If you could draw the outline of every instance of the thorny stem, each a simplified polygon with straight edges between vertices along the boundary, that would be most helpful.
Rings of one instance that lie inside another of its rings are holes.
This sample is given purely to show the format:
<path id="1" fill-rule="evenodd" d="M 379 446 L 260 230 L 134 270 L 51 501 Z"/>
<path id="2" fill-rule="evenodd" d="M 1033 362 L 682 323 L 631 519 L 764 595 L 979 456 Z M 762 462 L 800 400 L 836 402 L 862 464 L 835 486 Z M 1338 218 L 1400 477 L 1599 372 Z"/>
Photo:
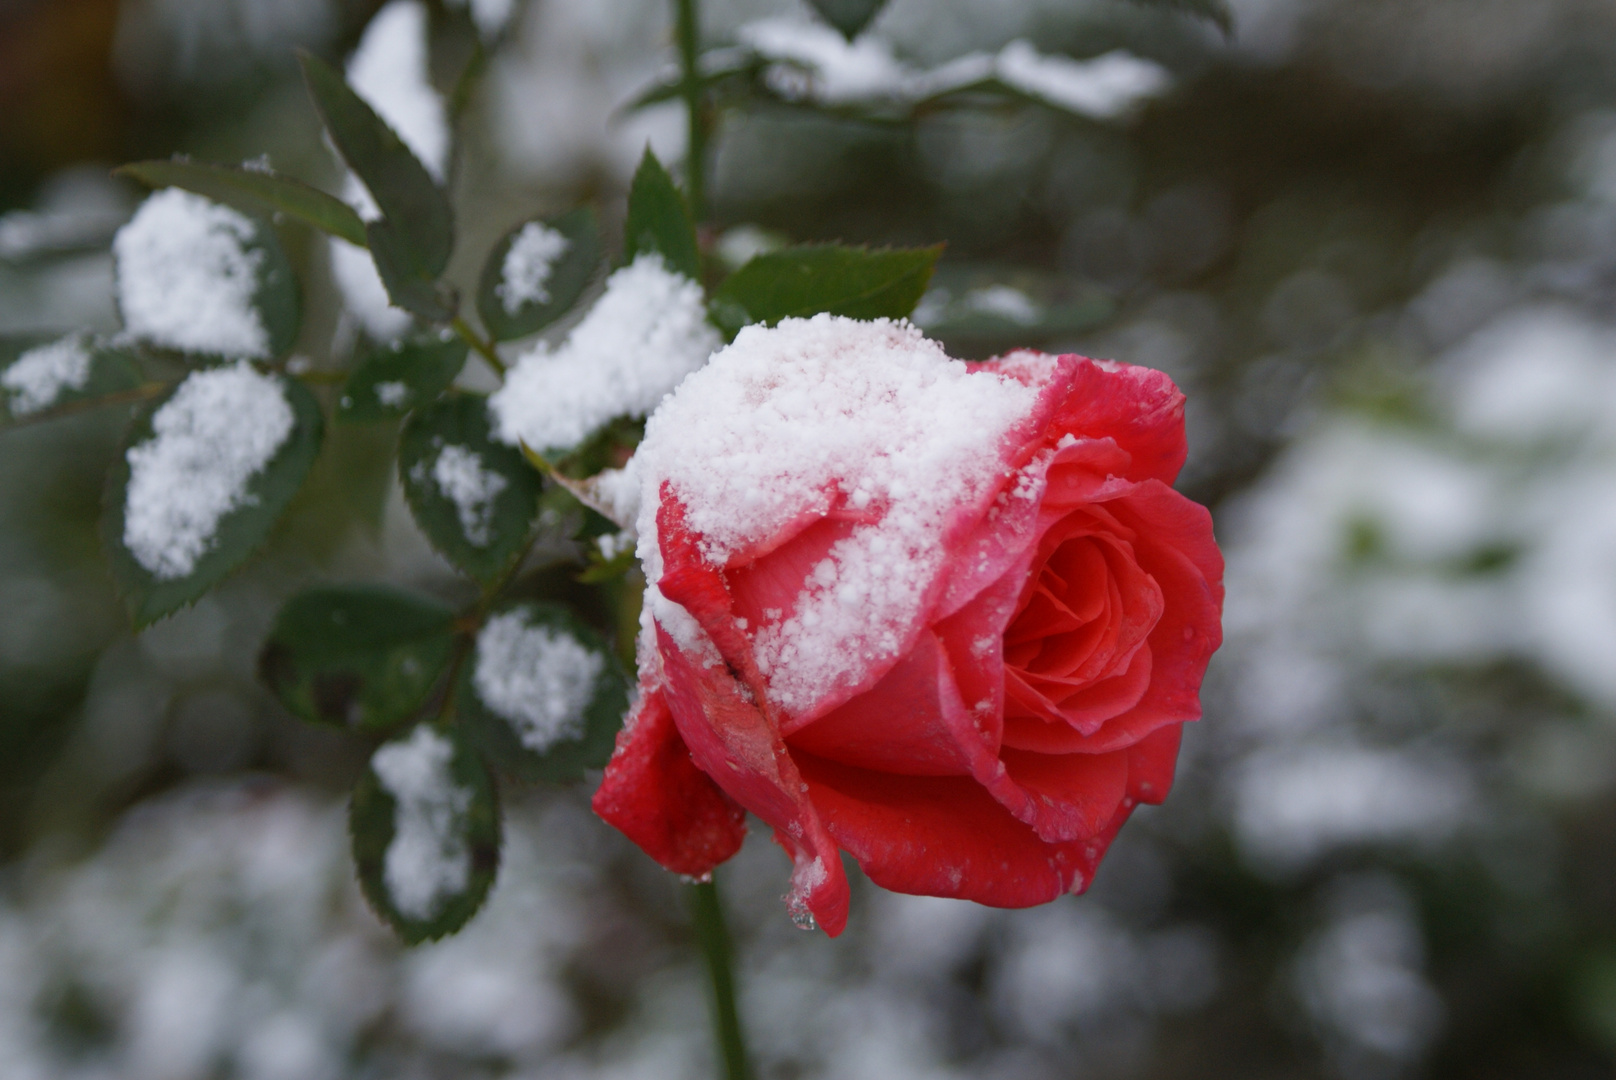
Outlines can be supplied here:
<path id="1" fill-rule="evenodd" d="M 749 1080 L 750 1072 L 736 1002 L 732 949 L 719 895 L 714 882 L 710 879 L 689 886 L 692 920 L 708 971 L 712 993 L 711 1001 L 715 1040 L 723 1063 L 725 1080 Z"/>
<path id="2" fill-rule="evenodd" d="M 707 117 L 703 107 L 699 63 L 699 42 L 700 36 L 697 0 L 675 0 L 676 14 L 676 28 L 682 77 L 681 92 L 687 109 L 688 143 L 686 168 L 688 195 L 692 216 L 699 225 L 706 218 L 705 170 L 707 149 Z"/>
<path id="3" fill-rule="evenodd" d="M 483 338 L 460 316 L 455 316 L 451 322 L 451 328 L 465 340 L 502 379 L 506 373 L 506 368 L 489 341 Z"/>

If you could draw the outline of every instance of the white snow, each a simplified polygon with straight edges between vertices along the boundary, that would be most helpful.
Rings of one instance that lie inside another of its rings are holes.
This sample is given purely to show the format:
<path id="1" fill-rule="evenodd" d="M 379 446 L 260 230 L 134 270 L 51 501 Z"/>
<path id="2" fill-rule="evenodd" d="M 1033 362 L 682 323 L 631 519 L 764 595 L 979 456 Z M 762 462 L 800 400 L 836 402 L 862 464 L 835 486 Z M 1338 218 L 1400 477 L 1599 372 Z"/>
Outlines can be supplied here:
<path id="1" fill-rule="evenodd" d="M 516 362 L 503 387 L 489 399 L 496 437 L 513 445 L 521 441 L 539 450 L 572 447 L 615 416 L 647 414 L 689 373 L 700 367 L 722 340 L 706 319 L 704 299 L 700 285 L 668 269 L 659 255 L 646 253 L 609 277 L 604 293 L 558 348 L 541 342 Z"/>
<path id="2" fill-rule="evenodd" d="M 966 310 L 976 313 L 999 317 L 1021 325 L 1036 324 L 1042 313 L 1040 306 L 1023 291 L 1007 285 L 995 285 L 970 290 L 961 301 Z"/>
<path id="3" fill-rule="evenodd" d="M 993 78 L 1060 109 L 1103 120 L 1119 118 L 1144 99 L 1164 93 L 1171 85 L 1171 75 L 1160 65 L 1119 49 L 1086 61 L 1043 54 L 1025 40 L 1013 40 L 997 53 L 969 53 L 930 69 L 920 69 L 897 58 L 889 41 L 868 32 L 850 42 L 829 26 L 792 17 L 773 17 L 743 25 L 736 34 L 742 45 L 773 63 L 764 74 L 769 87 L 788 100 L 811 100 L 827 106 L 906 104 L 975 86 Z"/>
<path id="4" fill-rule="evenodd" d="M 1164 67 L 1119 49 L 1087 61 L 1077 61 L 1066 57 L 1042 55 L 1025 41 L 1017 40 L 1006 45 L 997 56 L 995 68 L 1000 79 L 1010 86 L 1064 109 L 1097 119 L 1111 119 L 1120 116 L 1145 99 L 1164 93 L 1172 83 Z"/>
<path id="5" fill-rule="evenodd" d="M 392 0 L 373 17 L 347 65 L 347 82 L 399 136 L 436 181 L 443 183 L 451 141 L 445 104 L 430 82 L 426 10 L 419 0 Z M 347 307 L 371 336 L 385 341 L 406 331 L 412 319 L 407 312 L 392 306 L 368 251 L 335 237 L 328 241 L 332 273 Z M 363 183 L 350 171 L 342 193 L 367 222 L 380 218 L 379 209 Z"/>
<path id="6" fill-rule="evenodd" d="M 454 749 L 450 740 L 421 724 L 407 741 L 390 743 L 375 751 L 370 765 L 381 785 L 395 799 L 394 835 L 384 857 L 384 882 L 395 909 L 407 918 L 422 921 L 434 918 L 449 900 L 466 889 L 470 877 L 471 855 L 465 836 L 465 821 L 474 792 L 455 783 L 451 771 Z"/>
<path id="7" fill-rule="evenodd" d="M 717 566 L 746 546 L 763 542 L 807 513 L 828 511 L 835 502 L 873 518 L 854 527 L 809 574 L 807 589 L 794 610 L 770 612 L 753 632 L 758 665 L 769 678 L 771 700 L 790 710 L 827 698 L 827 691 L 856 684 L 871 667 L 895 655 L 942 568 L 942 541 L 949 512 L 982 499 L 1003 482 L 1001 441 L 1030 411 L 1039 389 L 989 370 L 972 373 L 906 322 L 867 322 L 822 315 L 809 320 L 784 320 L 777 328 L 749 327 L 666 400 L 649 422 L 636 458 L 642 493 L 638 553 L 653 584 L 662 574 L 655 522 L 663 483 L 685 504 L 687 522 L 703 539 L 703 555 Z M 652 589 L 647 600 L 657 621 L 689 647 L 702 650 L 687 614 Z"/>
<path id="8" fill-rule="evenodd" d="M 87 335 L 71 334 L 56 341 L 34 347 L 24 352 L 0 374 L 0 385 L 9 395 L 8 409 L 14 417 L 22 417 L 51 407 L 64 391 L 82 389 L 89 380 L 93 358 Z"/>
<path id="9" fill-rule="evenodd" d="M 219 522 L 228 513 L 256 501 L 247 491 L 248 482 L 269 463 L 294 429 L 294 414 L 279 381 L 244 362 L 192 373 L 152 418 L 153 437 L 130 448 L 126 454 L 130 475 L 126 498 L 123 543 L 138 563 L 162 581 L 187 576 L 212 545 Z"/>
<path id="10" fill-rule="evenodd" d="M 527 224 L 515 237 L 502 263 L 501 281 L 495 290 L 507 315 L 513 315 L 527 304 L 549 302 L 550 296 L 547 286 L 555 262 L 564 255 L 571 243 L 562 233 L 537 221 Z"/>
<path id="11" fill-rule="evenodd" d="M 373 17 L 347 65 L 347 82 L 395 132 L 438 182 L 443 182 L 450 138 L 445 104 L 430 82 L 427 36 L 427 12 L 420 0 L 392 0 Z"/>
<path id="12" fill-rule="evenodd" d="M 133 337 L 163 347 L 194 353 L 261 359 L 269 357 L 269 335 L 253 303 L 263 252 L 246 247 L 256 233 L 253 221 L 237 211 L 178 188 L 166 188 L 148 197 L 130 222 L 118 231 L 112 245 L 117 267 L 117 296 L 125 327 Z"/>
<path id="13" fill-rule="evenodd" d="M 462 445 L 450 444 L 442 448 L 432 467 L 431 478 L 445 497 L 455 504 L 461 529 L 468 542 L 478 547 L 486 547 L 492 539 L 491 530 L 496 498 L 509 485 L 505 477 L 485 467 L 482 458 L 476 451 Z"/>
<path id="14" fill-rule="evenodd" d="M 489 619 L 477 638 L 474 684 L 479 697 L 489 708 L 510 724 L 524 746 L 540 754 L 558 742 L 579 738 L 584 733 L 584 715 L 604 666 L 604 659 L 569 634 L 531 623 L 528 613 L 519 609 Z"/>
<path id="15" fill-rule="evenodd" d="M 460 9 L 469 8 L 471 17 L 482 37 L 486 39 L 495 37 L 502 33 L 510 21 L 515 9 L 515 0 L 448 0 L 448 6 Z"/>
<path id="16" fill-rule="evenodd" d="M 410 391 L 408 384 L 402 381 L 383 381 L 375 384 L 373 388 L 376 398 L 382 405 L 392 408 L 400 408 L 409 399 Z"/>

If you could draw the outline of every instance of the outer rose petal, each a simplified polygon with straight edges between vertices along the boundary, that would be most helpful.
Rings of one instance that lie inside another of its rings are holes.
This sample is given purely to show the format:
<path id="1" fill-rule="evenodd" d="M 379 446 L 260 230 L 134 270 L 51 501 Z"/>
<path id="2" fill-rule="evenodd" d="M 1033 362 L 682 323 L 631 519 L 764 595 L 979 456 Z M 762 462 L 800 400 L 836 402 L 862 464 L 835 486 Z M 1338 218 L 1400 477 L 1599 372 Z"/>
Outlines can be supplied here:
<path id="1" fill-rule="evenodd" d="M 619 734 L 616 749 L 591 804 L 597 814 L 626 835 L 668 870 L 700 878 L 738 852 L 745 838 L 745 811 L 696 766 L 677 730 L 663 695 L 654 689 L 645 693 L 633 717 Z"/>
<path id="2" fill-rule="evenodd" d="M 802 753 L 798 761 L 814 801 L 836 841 L 856 858 L 866 874 L 876 885 L 898 892 L 966 899 L 996 907 L 1026 908 L 1087 887 L 1103 852 L 1132 809 L 1126 801 L 1098 835 L 1081 840 L 1047 844 L 970 778 L 897 776 L 840 765 Z"/>

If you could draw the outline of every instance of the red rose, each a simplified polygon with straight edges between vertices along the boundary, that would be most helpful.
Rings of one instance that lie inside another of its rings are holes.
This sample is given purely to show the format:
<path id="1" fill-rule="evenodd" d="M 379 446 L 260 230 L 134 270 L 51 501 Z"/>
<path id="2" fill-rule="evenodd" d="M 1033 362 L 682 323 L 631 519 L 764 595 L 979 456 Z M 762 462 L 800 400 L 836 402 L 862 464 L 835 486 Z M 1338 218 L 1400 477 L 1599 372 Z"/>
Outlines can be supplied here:
<path id="1" fill-rule="evenodd" d="M 850 853 L 880 887 L 1021 908 L 1086 888 L 1107 845 L 1138 802 L 1160 803 L 1172 782 L 1182 723 L 1199 718 L 1199 683 L 1221 636 L 1222 564 L 1207 511 L 1170 489 L 1185 457 L 1183 397 L 1165 374 L 1118 363 L 1024 353 L 977 365 L 951 360 L 909 325 L 820 317 L 747 330 L 667 399 L 652 419 L 635 465 L 641 481 L 640 552 L 649 584 L 640 649 L 641 695 L 594 800 L 594 809 L 672 871 L 702 876 L 740 848 L 747 809 L 769 824 L 794 861 L 791 904 L 835 935 L 846 923 L 848 889 L 838 851 Z"/>

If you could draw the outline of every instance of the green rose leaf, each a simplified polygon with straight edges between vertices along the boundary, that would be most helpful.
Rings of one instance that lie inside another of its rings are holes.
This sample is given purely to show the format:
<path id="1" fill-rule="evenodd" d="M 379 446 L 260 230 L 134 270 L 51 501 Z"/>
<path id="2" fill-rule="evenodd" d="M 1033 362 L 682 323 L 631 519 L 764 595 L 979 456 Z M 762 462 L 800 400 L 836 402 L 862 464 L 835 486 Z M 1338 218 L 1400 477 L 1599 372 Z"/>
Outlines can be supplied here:
<path id="1" fill-rule="evenodd" d="M 520 779 L 556 783 L 576 781 L 589 769 L 602 768 L 610 758 L 628 705 L 628 679 L 600 636 L 559 605 L 527 602 L 493 614 L 481 628 L 472 654 L 461 673 L 455 701 L 472 740 L 496 766 Z"/>
<path id="2" fill-rule="evenodd" d="M 454 611 L 437 601 L 385 587 L 358 585 L 315 589 L 298 595 L 283 606 L 259 657 L 260 677 L 288 710 L 306 721 L 343 728 L 385 729 L 405 720 L 426 702 L 450 661 L 454 646 Z"/>
<path id="3" fill-rule="evenodd" d="M 255 214 L 285 214 L 356 245 L 366 246 L 365 224 L 347 203 L 299 180 L 263 169 L 184 160 L 155 160 L 130 164 L 113 171 L 115 175 L 129 177 L 154 188 L 176 186 Z"/>
<path id="4" fill-rule="evenodd" d="M 862 319 L 906 317 L 913 311 L 925 290 L 942 250 L 940 246 L 918 249 L 873 250 L 828 244 L 799 246 L 759 255 L 725 280 L 713 296 L 713 319 L 731 336 L 745 325 L 758 322 L 773 324 L 786 317 L 805 317 L 824 312 Z"/>
<path id="5" fill-rule="evenodd" d="M 839 31 L 851 42 L 874 18 L 884 5 L 885 0 L 809 0 L 813 7 L 824 20 Z"/>
<path id="6" fill-rule="evenodd" d="M 528 465 L 519 450 L 492 441 L 484 397 L 464 394 L 447 397 L 412 414 L 400 435 L 399 472 L 414 518 L 434 547 L 460 569 L 484 584 L 497 580 L 523 552 L 542 487 L 542 477 Z"/>
<path id="7" fill-rule="evenodd" d="M 669 269 L 700 281 L 699 251 L 694 223 L 684 198 L 665 169 L 648 147 L 633 179 L 630 191 L 625 229 L 624 262 L 630 262 L 638 255 L 649 252 L 661 254 Z"/>
<path id="8" fill-rule="evenodd" d="M 193 372 L 170 393 L 138 416 L 108 477 L 102 520 L 103 541 L 113 574 L 138 629 L 198 599 L 259 547 L 306 478 L 322 440 L 323 420 L 317 401 L 298 381 L 261 372 L 242 362 Z"/>
<path id="9" fill-rule="evenodd" d="M 422 163 L 410 151 L 395 132 L 348 85 L 335 69 L 311 54 L 301 53 L 306 84 L 325 125 L 341 156 L 370 192 L 383 218 L 366 224 L 366 238 L 389 296 L 399 306 L 430 320 L 446 321 L 453 313 L 436 282 L 448 264 L 453 244 L 453 218 L 448 199 Z"/>
<path id="10" fill-rule="evenodd" d="M 353 792 L 349 820 L 351 843 L 361 888 L 372 908 L 410 945 L 437 939 L 459 930 L 481 907 L 498 871 L 502 826 L 493 778 L 477 755 L 456 732 L 422 723 L 405 736 L 379 746 Z"/>
<path id="11" fill-rule="evenodd" d="M 484 266 L 477 296 L 478 314 L 494 341 L 507 341 L 537 332 L 567 312 L 579 298 L 599 264 L 601 252 L 598 226 L 594 212 L 585 207 L 557 216 L 532 220 L 510 231 L 494 248 Z"/>
<path id="12" fill-rule="evenodd" d="M 339 422 L 357 422 L 396 419 L 435 399 L 450 386 L 464 365 L 468 352 L 468 345 L 459 337 L 430 336 L 396 342 L 378 349 L 363 359 L 345 382 L 337 404 L 336 417 Z"/>
<path id="13" fill-rule="evenodd" d="M 0 400 L 6 417 L 16 420 L 45 415 L 71 403 L 88 401 L 137 387 L 143 382 L 139 367 L 131 356 L 83 332 L 57 337 L 38 335 L 0 337 Z"/>

